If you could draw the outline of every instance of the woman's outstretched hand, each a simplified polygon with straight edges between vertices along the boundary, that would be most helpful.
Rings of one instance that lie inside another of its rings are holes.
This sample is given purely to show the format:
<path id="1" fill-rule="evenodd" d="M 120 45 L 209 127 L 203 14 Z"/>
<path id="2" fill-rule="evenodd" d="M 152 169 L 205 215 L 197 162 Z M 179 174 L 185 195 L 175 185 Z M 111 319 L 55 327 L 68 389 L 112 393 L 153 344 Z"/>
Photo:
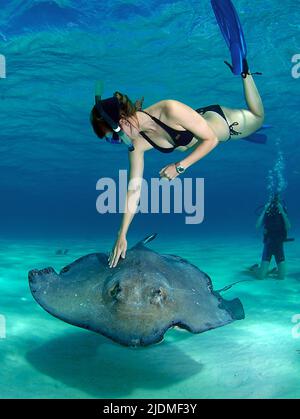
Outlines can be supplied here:
<path id="1" fill-rule="evenodd" d="M 119 235 L 117 239 L 111 252 L 108 261 L 110 269 L 116 267 L 118 262 L 121 256 L 124 259 L 126 256 L 127 247 L 127 243 L 126 236 L 122 235 Z"/>
<path id="2" fill-rule="evenodd" d="M 179 175 L 176 169 L 176 165 L 174 163 L 163 168 L 159 173 L 161 178 L 166 178 L 171 181 L 172 180 L 176 178 Z"/>

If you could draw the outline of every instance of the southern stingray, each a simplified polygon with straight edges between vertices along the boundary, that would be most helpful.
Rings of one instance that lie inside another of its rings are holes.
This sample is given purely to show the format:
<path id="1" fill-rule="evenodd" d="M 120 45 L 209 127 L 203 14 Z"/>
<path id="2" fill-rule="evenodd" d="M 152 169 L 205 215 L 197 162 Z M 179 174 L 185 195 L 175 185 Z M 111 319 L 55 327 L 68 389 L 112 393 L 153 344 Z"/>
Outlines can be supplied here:
<path id="1" fill-rule="evenodd" d="M 193 333 L 201 333 L 244 318 L 244 309 L 239 299 L 228 301 L 224 300 L 217 291 L 213 290 L 211 279 L 195 266 L 178 256 L 172 255 L 162 255 L 151 250 L 145 245 L 156 236 L 152 235 L 137 244 L 127 252 L 126 258 L 120 261 L 116 268 L 109 268 L 107 254 L 101 253 L 90 254 L 82 257 L 62 269 L 58 275 L 52 267 L 41 270 L 33 270 L 29 272 L 29 285 L 34 298 L 45 310 L 54 316 L 70 324 L 99 333 L 123 345 L 130 346 L 144 346 L 160 342 L 169 328 L 177 326 Z"/>

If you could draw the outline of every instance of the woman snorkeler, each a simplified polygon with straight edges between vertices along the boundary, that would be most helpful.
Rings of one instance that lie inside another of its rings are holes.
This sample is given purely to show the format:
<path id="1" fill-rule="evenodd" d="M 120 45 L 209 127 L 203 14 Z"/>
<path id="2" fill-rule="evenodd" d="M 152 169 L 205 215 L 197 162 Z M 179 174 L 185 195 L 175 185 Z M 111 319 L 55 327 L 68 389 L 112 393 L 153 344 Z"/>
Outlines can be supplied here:
<path id="1" fill-rule="evenodd" d="M 170 153 L 176 149 L 183 152 L 190 151 L 189 155 L 178 162 L 174 162 L 161 169 L 160 176 L 169 180 L 173 180 L 212 151 L 218 144 L 226 141 L 246 138 L 252 135 L 263 126 L 264 118 L 264 107 L 259 93 L 249 69 L 246 56 L 247 49 L 242 28 L 236 11 L 231 0 L 211 0 L 212 7 L 218 24 L 231 53 L 232 64 L 226 63 L 231 69 L 234 74 L 242 76 L 245 98 L 248 109 L 233 109 L 218 105 L 209 106 L 194 110 L 185 104 L 175 100 L 164 100 L 154 104 L 142 111 L 142 100 L 133 104 L 126 95 L 116 92 L 111 99 L 101 100 L 100 94 L 96 92 L 96 104 L 91 113 L 91 122 L 96 135 L 101 138 L 105 138 L 110 142 L 124 142 L 130 147 L 129 160 L 130 165 L 129 178 L 129 186 L 126 201 L 125 211 L 115 244 L 109 258 L 109 267 L 116 267 L 120 257 L 125 258 L 127 247 L 126 237 L 129 227 L 136 212 L 141 190 L 141 182 L 144 170 L 144 154 L 153 148 L 164 153 Z"/>
<path id="2" fill-rule="evenodd" d="M 144 154 L 153 148 L 164 153 L 170 153 L 176 149 L 183 152 L 191 151 L 187 156 L 179 161 L 170 164 L 160 170 L 160 176 L 169 180 L 173 180 L 212 151 L 220 143 L 228 141 L 246 138 L 261 128 L 264 121 L 264 109 L 262 101 L 252 76 L 248 73 L 243 79 L 244 93 L 248 109 L 233 109 L 218 105 L 214 105 L 194 110 L 185 104 L 175 100 L 164 100 L 154 104 L 142 111 L 140 100 L 134 104 L 127 96 L 117 92 L 111 98 L 99 101 L 94 107 L 91 113 L 91 122 L 96 135 L 100 138 L 105 138 L 110 142 L 117 141 L 118 136 L 113 129 L 113 125 L 119 127 L 131 141 L 133 148 L 129 155 L 129 182 L 131 186 L 127 193 L 126 208 L 114 247 L 109 258 L 109 267 L 116 267 L 120 257 L 125 258 L 127 247 L 126 235 L 135 214 L 140 196 L 144 167 Z M 131 187 L 135 181 L 135 188 Z"/>

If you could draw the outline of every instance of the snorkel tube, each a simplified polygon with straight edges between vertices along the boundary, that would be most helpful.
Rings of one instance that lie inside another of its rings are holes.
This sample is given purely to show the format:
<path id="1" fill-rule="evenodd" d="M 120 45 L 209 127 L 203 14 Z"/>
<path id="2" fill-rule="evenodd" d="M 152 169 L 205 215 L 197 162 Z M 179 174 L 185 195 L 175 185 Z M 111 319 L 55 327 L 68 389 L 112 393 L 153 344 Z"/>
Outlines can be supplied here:
<path id="1" fill-rule="evenodd" d="M 102 81 L 98 81 L 96 82 L 95 91 L 95 104 L 97 109 L 99 113 L 105 121 L 111 127 L 114 132 L 114 136 L 119 137 L 119 138 L 128 148 L 130 152 L 134 151 L 134 147 L 131 140 L 124 131 L 120 127 L 118 122 L 114 121 L 107 113 L 103 108 L 102 103 L 102 99 L 101 99 L 103 92 L 104 88 L 103 83 Z M 116 143 L 119 141 L 115 141 Z"/>

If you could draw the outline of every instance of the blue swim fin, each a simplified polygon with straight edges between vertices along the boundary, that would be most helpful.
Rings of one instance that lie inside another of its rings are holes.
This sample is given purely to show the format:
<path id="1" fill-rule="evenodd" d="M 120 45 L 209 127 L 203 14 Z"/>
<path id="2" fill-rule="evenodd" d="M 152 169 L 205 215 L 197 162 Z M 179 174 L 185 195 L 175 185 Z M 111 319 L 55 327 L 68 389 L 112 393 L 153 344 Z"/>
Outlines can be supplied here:
<path id="1" fill-rule="evenodd" d="M 258 144 L 266 144 L 267 140 L 267 136 L 264 134 L 255 133 L 246 138 L 244 138 L 244 140 Z"/>
<path id="2" fill-rule="evenodd" d="M 234 74 L 246 77 L 249 72 L 249 69 L 247 61 L 247 48 L 243 31 L 238 15 L 231 1 L 232 0 L 211 0 L 212 7 L 216 17 L 219 26 L 225 40 L 230 51 L 232 64 L 225 62 L 231 69 Z"/>
<path id="3" fill-rule="evenodd" d="M 250 136 L 243 139 L 244 140 L 254 143 L 259 144 L 266 144 L 268 138 L 267 135 L 259 133 L 264 130 L 272 127 L 269 125 L 263 125 L 259 130 L 252 134 Z"/>

